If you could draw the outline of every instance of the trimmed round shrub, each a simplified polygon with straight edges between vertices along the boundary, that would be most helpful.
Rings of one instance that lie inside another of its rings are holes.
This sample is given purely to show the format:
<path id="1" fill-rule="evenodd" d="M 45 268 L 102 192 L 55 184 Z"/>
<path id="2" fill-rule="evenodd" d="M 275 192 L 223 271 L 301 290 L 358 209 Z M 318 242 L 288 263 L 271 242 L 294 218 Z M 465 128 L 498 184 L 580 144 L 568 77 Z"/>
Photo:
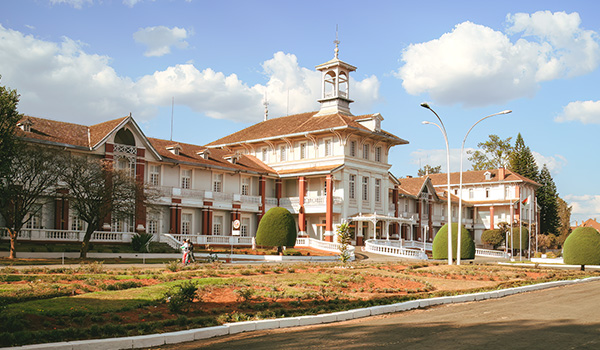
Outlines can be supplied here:
<path id="1" fill-rule="evenodd" d="M 565 264 L 574 265 L 600 265 L 600 233 L 595 229 L 591 227 L 578 227 L 569 235 L 565 241 L 563 248 L 563 256 Z"/>
<path id="2" fill-rule="evenodd" d="M 527 228 L 523 226 L 520 232 L 519 227 L 514 227 L 509 231 L 508 240 L 507 244 L 513 249 L 519 250 L 520 249 L 525 250 L 529 249 L 529 232 Z M 521 235 L 521 245 L 520 247 L 519 240 Z M 514 248 L 513 246 L 514 243 Z"/>
<path id="3" fill-rule="evenodd" d="M 274 207 L 265 213 L 265 214 L 260 221 L 256 235 L 256 243 L 261 246 L 278 247 L 280 252 L 282 246 L 291 247 L 295 246 L 297 235 L 297 230 L 295 221 L 293 216 L 287 209 L 280 207 Z"/>
<path id="4" fill-rule="evenodd" d="M 481 239 L 484 244 L 488 244 L 494 247 L 494 248 L 501 244 L 504 240 L 504 236 L 500 230 L 496 229 L 491 229 L 493 230 L 485 230 L 482 234 Z"/>
<path id="5" fill-rule="evenodd" d="M 448 226 L 446 224 L 439 230 L 434 239 L 433 244 L 433 259 L 448 259 L 448 243 L 447 239 L 448 235 Z M 462 225 L 461 240 L 461 259 L 475 259 L 475 244 L 470 234 L 466 228 Z M 454 260 L 456 259 L 458 235 L 458 223 L 452 223 L 452 256 Z"/>

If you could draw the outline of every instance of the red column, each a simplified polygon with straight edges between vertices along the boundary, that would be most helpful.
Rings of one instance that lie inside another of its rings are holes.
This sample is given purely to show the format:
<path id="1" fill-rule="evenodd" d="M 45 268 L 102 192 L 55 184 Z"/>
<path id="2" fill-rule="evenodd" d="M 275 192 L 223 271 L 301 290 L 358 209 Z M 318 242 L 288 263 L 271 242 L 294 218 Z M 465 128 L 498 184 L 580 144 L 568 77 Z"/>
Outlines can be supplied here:
<path id="1" fill-rule="evenodd" d="M 135 221 L 135 227 L 136 231 L 145 231 L 146 221 L 146 206 L 144 202 L 143 186 L 144 182 L 145 174 L 145 149 L 141 148 L 137 148 L 136 169 L 136 181 L 138 185 L 138 192 L 136 198 Z"/>
<path id="2" fill-rule="evenodd" d="M 333 242 L 333 178 L 331 174 L 326 175 L 326 214 L 325 241 Z"/>
<path id="3" fill-rule="evenodd" d="M 178 233 L 177 216 L 177 207 L 176 205 L 172 205 L 170 209 L 170 227 L 169 232 L 172 234 L 176 234 Z"/>
<path id="4" fill-rule="evenodd" d="M 420 238 L 422 227 L 422 202 L 421 200 L 417 200 L 417 215 L 418 213 L 417 220 L 417 234 Z M 414 240 L 415 239 L 414 234 L 414 232 L 412 232 L 411 235 L 410 240 Z"/>
<path id="5" fill-rule="evenodd" d="M 299 213 L 298 217 L 299 231 L 299 235 L 306 235 L 305 219 L 304 200 L 305 192 L 306 190 L 305 185 L 306 187 L 306 182 L 305 177 L 301 176 L 298 178 L 299 184 L 298 182 L 299 202 Z"/>
<path id="6" fill-rule="evenodd" d="M 433 204 L 434 203 L 430 202 L 428 204 L 429 209 L 428 220 L 428 226 L 429 228 L 427 232 L 426 233 L 426 238 L 425 236 L 426 241 L 432 241 L 433 239 L 433 222 L 432 218 L 433 212 Z"/>
<path id="7" fill-rule="evenodd" d="M 397 219 L 399 216 L 399 194 L 398 190 L 395 186 L 392 191 L 392 201 L 395 206 L 394 215 Z M 395 234 L 399 234 L 400 228 L 399 230 L 400 225 L 397 221 L 395 224 L 394 222 L 392 228 L 392 233 Z"/>
<path id="8" fill-rule="evenodd" d="M 213 213 L 212 209 L 209 209 L 208 212 L 208 229 L 211 235 L 213 234 L 212 229 Z"/>
<path id="9" fill-rule="evenodd" d="M 492 205 L 490 208 L 490 230 L 494 229 L 494 208 Z"/>
<path id="10" fill-rule="evenodd" d="M 208 235 L 210 234 L 207 227 L 208 221 L 208 213 L 207 209 L 202 208 L 204 209 L 200 210 L 202 211 L 202 224 L 201 229 L 202 227 L 201 234 L 204 235 Z"/>

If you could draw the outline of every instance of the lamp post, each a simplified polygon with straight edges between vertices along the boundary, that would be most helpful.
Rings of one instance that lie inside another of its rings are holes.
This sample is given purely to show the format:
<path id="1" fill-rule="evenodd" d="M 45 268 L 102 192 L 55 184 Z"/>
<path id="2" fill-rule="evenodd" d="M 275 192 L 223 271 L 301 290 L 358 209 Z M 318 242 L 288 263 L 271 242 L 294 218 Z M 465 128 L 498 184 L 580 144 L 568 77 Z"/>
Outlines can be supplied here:
<path id="1" fill-rule="evenodd" d="M 452 265 L 452 229 L 451 206 L 450 183 L 450 158 L 449 147 L 446 129 L 441 119 L 437 113 L 426 103 L 421 103 L 421 106 L 431 111 L 437 118 L 440 122 L 441 126 L 435 123 L 426 121 L 421 122 L 424 124 L 432 124 L 438 127 L 442 133 L 444 137 L 446 145 L 447 167 L 447 178 L 448 212 L 448 255 L 448 265 Z"/>
<path id="2" fill-rule="evenodd" d="M 463 165 L 463 158 L 464 146 L 467 138 L 472 129 L 479 123 L 488 118 L 495 116 L 504 114 L 508 114 L 512 112 L 511 110 L 507 110 L 489 115 L 479 120 L 473 124 L 466 134 L 463 140 L 460 153 L 460 159 L 459 194 L 459 201 L 458 224 L 457 247 L 457 265 L 460 265 L 461 259 L 461 251 L 462 213 L 462 197 Z M 489 228 L 493 230 L 493 227 Z"/>

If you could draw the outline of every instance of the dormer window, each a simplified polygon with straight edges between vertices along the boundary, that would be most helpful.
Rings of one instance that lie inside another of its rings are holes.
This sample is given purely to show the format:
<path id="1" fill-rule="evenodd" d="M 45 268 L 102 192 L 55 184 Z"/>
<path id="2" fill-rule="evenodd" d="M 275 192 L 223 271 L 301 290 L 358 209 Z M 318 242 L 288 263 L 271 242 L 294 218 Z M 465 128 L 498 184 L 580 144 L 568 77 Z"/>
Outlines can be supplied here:
<path id="1" fill-rule="evenodd" d="M 207 160 L 209 159 L 211 153 L 209 149 L 204 150 L 199 152 L 197 152 L 197 156 L 198 155 L 204 159 Z"/>
<path id="2" fill-rule="evenodd" d="M 240 155 L 236 153 L 236 154 L 225 156 L 225 159 L 231 163 L 233 164 L 237 164 L 240 157 Z M 205 159 L 207 159 L 206 157 Z"/>
<path id="3" fill-rule="evenodd" d="M 31 127 L 33 123 L 30 119 L 27 119 L 22 122 L 16 125 L 20 128 L 25 132 L 31 132 Z"/>
<path id="4" fill-rule="evenodd" d="M 486 180 L 491 180 L 492 176 L 491 172 L 487 171 L 484 173 L 485 179 Z"/>
<path id="5" fill-rule="evenodd" d="M 174 144 L 176 145 L 168 146 L 165 148 L 170 152 L 175 155 L 179 155 L 180 153 L 181 148 L 183 148 L 178 144 Z"/>

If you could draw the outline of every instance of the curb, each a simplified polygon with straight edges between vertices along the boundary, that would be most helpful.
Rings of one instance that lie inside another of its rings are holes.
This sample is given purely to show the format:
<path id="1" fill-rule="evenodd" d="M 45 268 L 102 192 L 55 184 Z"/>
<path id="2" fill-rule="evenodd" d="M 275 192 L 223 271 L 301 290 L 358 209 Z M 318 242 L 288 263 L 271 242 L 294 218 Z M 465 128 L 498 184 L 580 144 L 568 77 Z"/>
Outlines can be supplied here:
<path id="1" fill-rule="evenodd" d="M 372 307 L 315 315 L 230 323 L 219 326 L 195 329 L 166 333 L 128 337 L 84 340 L 54 343 L 28 345 L 17 347 L 0 349 L 43 350 L 110 350 L 135 349 L 180 343 L 211 338 L 221 336 L 253 331 L 323 324 L 349 320 L 384 314 L 406 311 L 438 305 L 476 301 L 500 298 L 511 295 L 561 286 L 576 284 L 600 280 L 600 277 L 591 277 L 583 279 L 556 281 L 529 285 L 494 291 L 443 297 L 439 297 L 408 301 L 394 304 L 373 306 Z"/>

